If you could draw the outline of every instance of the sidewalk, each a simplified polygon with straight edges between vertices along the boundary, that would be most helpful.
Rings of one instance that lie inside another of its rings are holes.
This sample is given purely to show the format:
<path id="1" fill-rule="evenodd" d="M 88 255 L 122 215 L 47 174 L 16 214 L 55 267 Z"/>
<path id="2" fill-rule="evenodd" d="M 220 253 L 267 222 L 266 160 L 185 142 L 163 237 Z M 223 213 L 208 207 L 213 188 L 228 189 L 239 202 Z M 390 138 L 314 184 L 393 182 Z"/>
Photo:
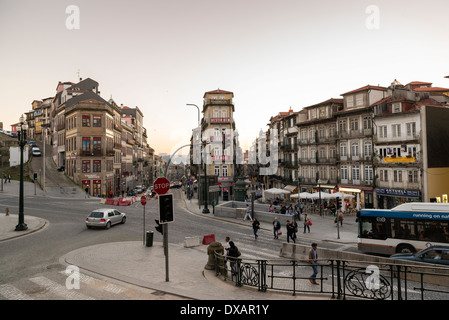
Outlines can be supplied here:
<path id="1" fill-rule="evenodd" d="M 224 281 L 215 276 L 215 271 L 203 269 L 208 260 L 207 245 L 187 248 L 178 244 L 169 244 L 169 281 L 166 281 L 164 248 L 161 242 L 155 242 L 152 247 L 147 247 L 140 241 L 104 243 L 82 248 L 68 253 L 60 258 L 60 263 L 66 265 L 76 265 L 82 270 L 123 281 L 136 285 L 196 300 L 305 300 L 325 300 L 331 298 L 325 295 L 299 294 L 293 297 L 290 293 L 266 292 L 258 292 L 256 288 L 246 287 L 236 287 L 232 281 Z M 15 213 L 7 217 L 4 213 L 0 213 L 0 241 L 10 239 L 41 230 L 49 224 L 45 220 L 27 215 L 25 221 L 29 229 L 25 231 L 13 231 L 18 222 L 18 217 Z M 336 241 L 336 229 L 332 217 L 312 215 L 312 232 L 305 234 L 298 232 L 298 236 L 310 237 L 311 241 L 316 237 L 325 237 L 330 241 Z M 340 241 L 343 245 L 354 241 L 353 233 L 344 229 L 353 229 L 349 221 L 340 231 Z M 188 202 L 182 194 L 182 200 L 187 210 L 195 214 L 204 215 L 194 200 Z M 272 230 L 271 224 L 263 223 L 261 227 L 267 230 Z M 250 221 L 238 221 L 243 224 L 250 225 Z M 234 222 L 239 222 L 235 219 L 230 219 Z"/>

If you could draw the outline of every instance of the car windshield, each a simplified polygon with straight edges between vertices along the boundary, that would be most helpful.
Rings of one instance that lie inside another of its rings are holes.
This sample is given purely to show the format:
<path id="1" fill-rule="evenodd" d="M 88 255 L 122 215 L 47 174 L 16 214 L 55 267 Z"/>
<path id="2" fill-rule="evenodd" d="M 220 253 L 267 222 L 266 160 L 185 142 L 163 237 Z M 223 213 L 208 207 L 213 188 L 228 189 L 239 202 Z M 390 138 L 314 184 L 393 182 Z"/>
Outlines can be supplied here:
<path id="1" fill-rule="evenodd" d="M 89 216 L 89 217 L 98 218 L 102 218 L 103 216 L 103 212 L 99 212 L 93 211 L 95 212 L 91 212 Z"/>

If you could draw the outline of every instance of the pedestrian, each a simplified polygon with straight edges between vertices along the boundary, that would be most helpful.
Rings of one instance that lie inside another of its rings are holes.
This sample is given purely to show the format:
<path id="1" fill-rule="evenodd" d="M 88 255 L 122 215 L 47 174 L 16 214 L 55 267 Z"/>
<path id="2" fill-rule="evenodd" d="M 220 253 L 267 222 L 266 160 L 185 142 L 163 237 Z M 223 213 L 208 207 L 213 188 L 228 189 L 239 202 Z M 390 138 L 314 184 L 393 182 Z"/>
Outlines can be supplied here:
<path id="1" fill-rule="evenodd" d="M 304 226 L 304 233 L 306 233 L 306 229 L 307 227 L 309 234 L 310 232 L 310 228 L 311 222 L 310 217 L 309 219 L 306 213 L 304 216 L 304 222 L 303 220 Z"/>
<path id="2" fill-rule="evenodd" d="M 230 238 L 228 235 L 225 239 L 226 243 L 225 247 L 226 255 L 228 254 L 228 251 L 230 247 L 229 241 L 230 243 Z"/>
<path id="3" fill-rule="evenodd" d="M 228 258 L 230 261 L 231 269 L 231 273 L 234 274 L 235 274 L 237 269 L 236 267 L 236 263 L 237 259 L 241 254 L 237 247 L 235 245 L 233 241 L 229 241 L 229 246 L 230 246 L 228 250 Z"/>
<path id="4" fill-rule="evenodd" d="M 343 216 L 343 212 L 340 210 L 338 210 L 338 220 L 337 225 L 339 221 L 340 223 L 341 227 L 342 226 L 344 218 Z"/>
<path id="5" fill-rule="evenodd" d="M 316 243 L 312 243 L 311 248 L 309 251 L 309 261 L 312 265 L 312 268 L 313 272 L 309 279 L 309 281 L 313 284 L 317 285 L 320 284 L 316 282 L 316 277 L 318 273 L 318 260 L 317 245 Z"/>
<path id="6" fill-rule="evenodd" d="M 89 190 L 87 186 L 85 189 L 85 198 L 89 198 Z"/>
<path id="7" fill-rule="evenodd" d="M 291 224 L 293 228 L 293 237 L 294 241 L 295 241 L 297 237 L 296 233 L 298 232 L 298 225 L 295 218 L 292 218 L 292 220 Z"/>
<path id="8" fill-rule="evenodd" d="M 286 224 L 287 234 L 287 240 L 288 244 L 289 242 L 290 237 L 292 239 L 294 243 L 296 242 L 293 235 L 294 233 L 294 226 L 290 222 L 288 219 Z"/>
<path id="9" fill-rule="evenodd" d="M 281 226 L 279 221 L 278 221 L 277 217 L 275 217 L 273 223 L 273 229 L 274 235 L 274 239 L 278 239 L 278 236 L 282 234 L 279 230 L 280 230 Z"/>
<path id="10" fill-rule="evenodd" d="M 11 175 L 8 175 L 8 182 L 11 183 Z"/>
<path id="11" fill-rule="evenodd" d="M 248 216 L 250 221 L 252 220 L 251 215 L 251 210 L 248 204 L 246 206 L 246 211 L 245 216 L 243 220 L 244 222 Z"/>
<path id="12" fill-rule="evenodd" d="M 260 227 L 260 225 L 259 221 L 255 218 L 254 217 L 252 225 L 253 229 L 254 237 L 255 235 L 255 239 L 256 241 L 258 237 L 257 233 Z"/>

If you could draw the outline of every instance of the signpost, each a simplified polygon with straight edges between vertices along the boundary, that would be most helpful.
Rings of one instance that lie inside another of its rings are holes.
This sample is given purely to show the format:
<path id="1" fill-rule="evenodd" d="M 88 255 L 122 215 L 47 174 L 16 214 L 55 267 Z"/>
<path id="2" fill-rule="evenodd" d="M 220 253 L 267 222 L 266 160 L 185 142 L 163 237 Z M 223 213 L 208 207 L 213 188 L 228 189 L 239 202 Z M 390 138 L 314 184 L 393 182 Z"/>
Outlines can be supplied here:
<path id="1" fill-rule="evenodd" d="M 145 238 L 146 240 L 145 233 L 145 225 L 146 227 L 145 218 L 145 212 L 146 198 L 145 196 L 141 196 L 140 202 L 141 200 L 141 204 L 143 207 L 143 243 L 145 246 Z"/>
<path id="2" fill-rule="evenodd" d="M 172 196 L 167 198 L 165 196 L 161 201 L 161 195 L 165 195 L 170 188 L 170 182 L 164 177 L 159 177 L 154 181 L 153 185 L 153 189 L 159 196 L 159 208 L 160 214 L 163 210 L 165 212 L 170 206 L 171 212 L 171 220 L 173 220 L 173 205 L 172 200 L 173 202 Z M 167 221 L 159 221 L 162 225 L 164 250 L 166 270 L 166 282 L 170 281 L 169 280 L 169 272 L 168 249 L 168 226 Z"/>

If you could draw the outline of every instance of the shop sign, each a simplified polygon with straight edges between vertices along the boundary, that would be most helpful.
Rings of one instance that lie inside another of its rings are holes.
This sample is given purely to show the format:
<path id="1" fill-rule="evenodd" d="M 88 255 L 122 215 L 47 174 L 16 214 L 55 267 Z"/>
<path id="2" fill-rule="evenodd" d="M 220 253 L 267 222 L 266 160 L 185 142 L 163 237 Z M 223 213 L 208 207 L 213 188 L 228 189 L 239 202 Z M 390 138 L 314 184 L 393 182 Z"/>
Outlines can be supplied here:
<path id="1" fill-rule="evenodd" d="M 391 189 L 385 188 L 376 188 L 376 191 L 377 195 L 392 196 L 402 197 L 415 198 L 419 198 L 420 194 L 420 192 L 419 191 L 411 190 Z"/>

